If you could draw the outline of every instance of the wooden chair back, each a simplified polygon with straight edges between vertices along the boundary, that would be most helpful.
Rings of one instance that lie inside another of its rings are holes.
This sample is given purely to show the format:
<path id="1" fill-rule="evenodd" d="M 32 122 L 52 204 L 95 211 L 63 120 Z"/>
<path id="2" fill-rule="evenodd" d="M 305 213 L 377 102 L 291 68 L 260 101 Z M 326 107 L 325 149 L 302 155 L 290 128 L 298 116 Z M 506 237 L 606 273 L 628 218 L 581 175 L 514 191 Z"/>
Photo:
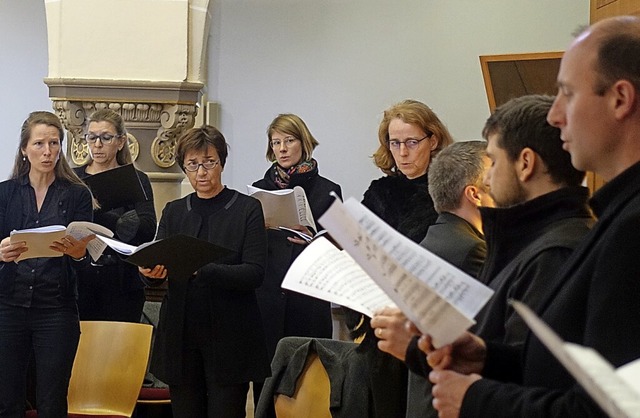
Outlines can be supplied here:
<path id="1" fill-rule="evenodd" d="M 331 414 L 329 409 L 330 403 L 330 382 L 328 374 L 316 353 L 310 353 L 306 361 L 306 364 L 296 385 L 296 389 L 292 398 L 282 394 L 276 395 L 274 405 L 277 418 L 331 418 Z"/>
<path id="2" fill-rule="evenodd" d="M 101 415 L 115 415 L 131 417 L 141 388 L 147 367 L 153 326 L 145 324 L 101 321 L 80 321 L 81 335 L 72 371 L 68 396 L 69 414 Z"/>

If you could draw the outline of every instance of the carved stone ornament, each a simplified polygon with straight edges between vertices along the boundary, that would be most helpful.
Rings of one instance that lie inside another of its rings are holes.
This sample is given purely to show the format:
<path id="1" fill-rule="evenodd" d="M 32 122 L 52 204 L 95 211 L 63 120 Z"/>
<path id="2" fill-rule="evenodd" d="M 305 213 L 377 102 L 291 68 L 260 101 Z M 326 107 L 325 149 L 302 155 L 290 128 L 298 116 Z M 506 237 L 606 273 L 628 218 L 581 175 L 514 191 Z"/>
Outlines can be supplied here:
<path id="1" fill-rule="evenodd" d="M 81 166 L 86 164 L 90 161 L 89 148 L 84 138 L 84 134 L 88 118 L 94 111 L 108 108 L 120 114 L 127 126 L 151 124 L 156 126 L 160 124 L 161 111 L 163 106 L 161 104 L 101 102 L 54 100 L 53 105 L 55 112 L 61 120 L 68 133 L 69 147 L 69 156 L 74 165 Z M 128 132 L 128 145 L 134 162 L 138 159 L 140 151 L 140 144 L 136 137 Z"/>
<path id="2" fill-rule="evenodd" d="M 175 164 L 176 144 L 177 138 L 187 129 L 193 127 L 197 110 L 196 105 L 165 105 L 160 118 L 161 128 L 158 130 L 156 138 L 152 141 L 151 148 L 151 156 L 156 165 L 163 168 L 169 168 Z"/>

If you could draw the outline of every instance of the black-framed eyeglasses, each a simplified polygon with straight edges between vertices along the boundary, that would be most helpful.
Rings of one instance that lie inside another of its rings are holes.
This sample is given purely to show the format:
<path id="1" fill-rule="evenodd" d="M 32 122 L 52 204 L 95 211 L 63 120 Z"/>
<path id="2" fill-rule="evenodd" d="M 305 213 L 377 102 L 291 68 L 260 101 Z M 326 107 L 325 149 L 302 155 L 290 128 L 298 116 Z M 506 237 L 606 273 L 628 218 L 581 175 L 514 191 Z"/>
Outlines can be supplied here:
<path id="1" fill-rule="evenodd" d="M 102 144 L 109 144 L 116 138 L 120 137 L 120 135 L 107 134 L 107 133 L 99 135 L 97 135 L 92 133 L 88 133 L 84 135 L 85 140 L 89 143 L 95 143 L 98 139 L 100 140 Z"/>
<path id="2" fill-rule="evenodd" d="M 210 160 L 202 163 L 192 162 L 185 163 L 183 167 L 184 167 L 185 171 L 190 172 L 195 172 L 199 170 L 200 166 L 201 166 L 206 170 L 210 170 L 216 167 L 220 162 L 219 160 Z"/>
<path id="3" fill-rule="evenodd" d="M 434 133 L 429 133 L 422 138 L 418 139 L 408 139 L 404 141 L 394 140 L 389 140 L 388 143 L 390 149 L 395 150 L 399 150 L 403 144 L 410 150 L 416 149 L 422 141 L 426 139 L 431 137 Z"/>
<path id="4" fill-rule="evenodd" d="M 294 137 L 287 137 L 282 140 L 278 139 L 271 140 L 270 143 L 271 148 L 277 148 L 281 146 L 284 142 L 285 147 L 287 148 L 293 145 L 293 144 L 300 139 L 298 139 Z"/>

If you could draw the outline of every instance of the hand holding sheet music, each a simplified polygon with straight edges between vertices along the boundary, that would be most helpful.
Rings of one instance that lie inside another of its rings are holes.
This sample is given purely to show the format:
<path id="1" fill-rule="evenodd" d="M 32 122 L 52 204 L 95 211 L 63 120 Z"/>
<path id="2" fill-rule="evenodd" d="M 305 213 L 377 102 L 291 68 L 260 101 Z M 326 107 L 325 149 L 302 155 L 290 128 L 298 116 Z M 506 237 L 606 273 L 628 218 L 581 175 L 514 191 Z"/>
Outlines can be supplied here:
<path id="1" fill-rule="evenodd" d="M 335 241 L 339 243 L 423 333 L 431 335 L 436 346 L 441 346 L 452 342 L 475 322 L 473 318 L 492 295 L 493 291 L 455 267 L 400 234 L 351 197 L 344 204 L 336 200 L 320 219 Z"/>
<path id="2" fill-rule="evenodd" d="M 76 221 L 70 223 L 67 227 L 60 225 L 54 225 L 36 228 L 21 230 L 15 230 L 11 232 L 11 242 L 25 241 L 28 250 L 20 255 L 15 261 L 18 262 L 25 259 L 41 257 L 60 257 L 65 254 L 50 248 L 52 243 L 61 239 L 66 235 L 70 235 L 79 240 L 84 238 L 92 234 L 99 234 L 111 237 L 113 236 L 113 232 L 103 226 L 90 222 Z M 87 250 L 94 261 L 98 259 L 107 245 L 98 240 L 94 239 L 87 244 Z"/>
<path id="3" fill-rule="evenodd" d="M 234 252 L 233 251 L 203 240 L 183 234 L 179 234 L 143 244 L 137 247 L 101 236 L 96 236 L 102 241 L 117 252 L 125 256 L 124 260 L 135 265 L 149 268 L 158 265 L 164 265 L 168 272 L 170 281 L 185 280 L 200 268 L 209 263 L 218 262 Z"/>

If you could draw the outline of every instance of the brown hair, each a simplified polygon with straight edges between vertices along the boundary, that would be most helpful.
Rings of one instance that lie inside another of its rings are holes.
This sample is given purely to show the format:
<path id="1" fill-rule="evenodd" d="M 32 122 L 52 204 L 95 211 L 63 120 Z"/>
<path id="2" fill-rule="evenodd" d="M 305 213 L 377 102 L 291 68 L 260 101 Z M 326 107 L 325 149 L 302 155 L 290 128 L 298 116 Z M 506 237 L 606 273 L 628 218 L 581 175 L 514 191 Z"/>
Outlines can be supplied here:
<path id="1" fill-rule="evenodd" d="M 30 139 L 33 127 L 41 124 L 53 127 L 58 130 L 60 142 L 60 154 L 54 168 L 55 177 L 70 183 L 81 184 L 86 187 L 73 171 L 66 160 L 63 151 L 64 129 L 60 120 L 55 114 L 45 111 L 36 111 L 29 114 L 28 118 L 24 122 L 21 128 L 19 147 L 17 151 L 13 168 L 10 178 L 15 179 L 27 175 L 30 170 L 30 163 L 28 159 L 24 157 L 23 152 L 25 150 Z"/>
<path id="2" fill-rule="evenodd" d="M 210 146 L 215 148 L 219 156 L 221 168 L 225 166 L 226 160 L 228 153 L 228 145 L 222 133 L 214 127 L 209 125 L 203 125 L 202 127 L 189 129 L 182 134 L 177 141 L 176 152 L 176 160 L 184 172 L 184 160 L 186 153 L 192 150 L 205 150 Z"/>
<path id="3" fill-rule="evenodd" d="M 95 111 L 87 120 L 87 128 L 91 122 L 108 122 L 114 127 L 118 138 L 124 137 L 125 144 L 121 149 L 117 151 L 116 158 L 118 165 L 124 165 L 131 164 L 133 161 L 128 144 L 127 132 L 124 123 L 123 118 L 116 112 L 110 109 L 103 109 Z"/>

